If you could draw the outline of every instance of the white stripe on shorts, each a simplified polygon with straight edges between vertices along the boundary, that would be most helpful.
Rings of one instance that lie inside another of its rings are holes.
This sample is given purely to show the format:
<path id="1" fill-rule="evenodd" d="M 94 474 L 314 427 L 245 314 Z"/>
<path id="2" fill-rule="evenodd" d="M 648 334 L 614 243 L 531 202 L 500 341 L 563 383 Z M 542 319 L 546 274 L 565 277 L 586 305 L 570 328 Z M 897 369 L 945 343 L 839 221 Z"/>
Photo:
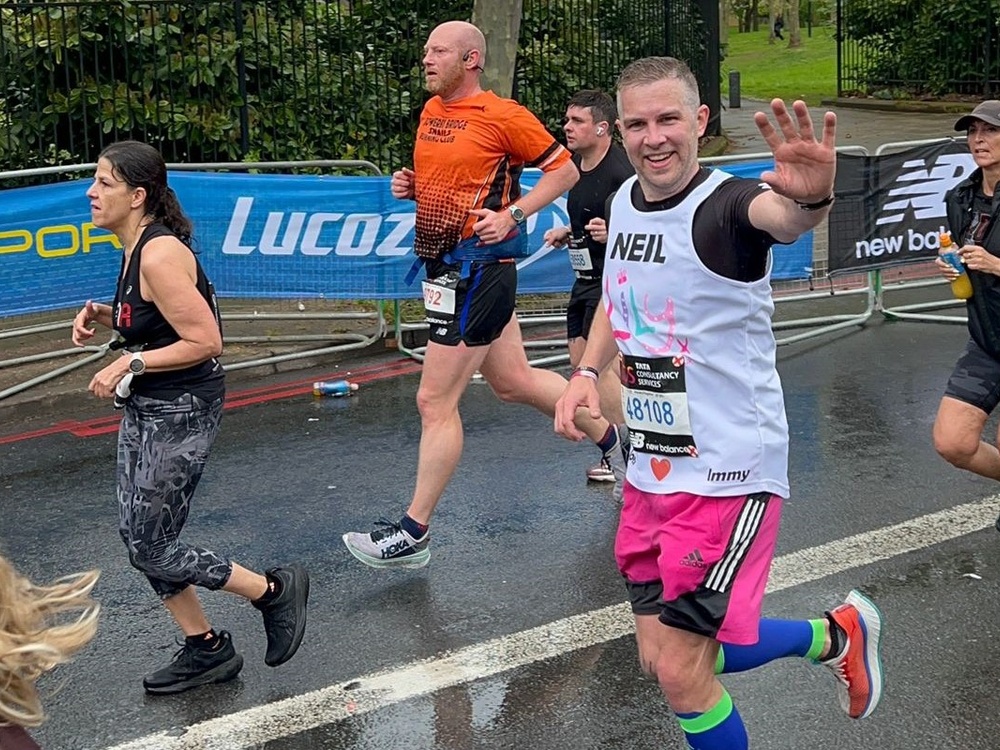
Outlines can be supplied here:
<path id="1" fill-rule="evenodd" d="M 740 564 L 746 555 L 761 525 L 767 505 L 767 495 L 752 495 L 746 500 L 726 551 L 722 558 L 713 566 L 706 578 L 704 587 L 724 594 L 731 585 Z"/>

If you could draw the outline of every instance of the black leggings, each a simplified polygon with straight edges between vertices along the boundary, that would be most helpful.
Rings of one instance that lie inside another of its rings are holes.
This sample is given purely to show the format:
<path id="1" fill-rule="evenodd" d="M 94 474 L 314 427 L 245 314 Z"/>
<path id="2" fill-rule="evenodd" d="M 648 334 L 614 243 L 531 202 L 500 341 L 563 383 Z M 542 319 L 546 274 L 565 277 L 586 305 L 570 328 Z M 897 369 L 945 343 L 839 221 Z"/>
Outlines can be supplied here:
<path id="1" fill-rule="evenodd" d="M 214 552 L 180 543 L 179 536 L 188 516 L 190 504 L 221 422 L 223 398 L 210 403 L 187 393 L 171 402 L 135 395 L 126 404 L 119 432 L 117 468 L 120 518 L 119 532 L 128 549 L 131 564 L 145 574 L 156 593 L 163 599 L 176 595 L 192 584 L 215 590 L 224 586 L 232 573 L 232 562 Z"/>

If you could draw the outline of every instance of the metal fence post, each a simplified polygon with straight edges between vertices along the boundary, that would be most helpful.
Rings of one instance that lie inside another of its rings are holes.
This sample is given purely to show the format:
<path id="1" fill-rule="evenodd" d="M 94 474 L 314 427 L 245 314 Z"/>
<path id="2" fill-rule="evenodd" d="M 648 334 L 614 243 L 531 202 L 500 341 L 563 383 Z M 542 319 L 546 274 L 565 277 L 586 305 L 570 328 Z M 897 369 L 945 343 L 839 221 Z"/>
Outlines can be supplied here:
<path id="1" fill-rule="evenodd" d="M 710 107 L 709 121 L 706 130 L 706 135 L 717 136 L 722 134 L 721 115 L 721 90 L 719 74 L 721 64 L 720 55 L 720 21 L 719 4 L 717 0 L 702 0 L 696 4 L 699 8 L 704 29 L 706 41 L 704 58 L 701 64 L 704 78 L 702 96 L 703 102 Z"/>
<path id="2" fill-rule="evenodd" d="M 240 151 L 241 159 L 246 159 L 249 149 L 249 132 L 248 100 L 244 43 L 244 21 L 242 5 L 242 0 L 234 0 L 233 8 L 235 16 L 235 32 L 237 39 L 237 49 L 236 58 L 238 82 L 238 88 L 241 100 L 239 117 L 240 123 Z"/>

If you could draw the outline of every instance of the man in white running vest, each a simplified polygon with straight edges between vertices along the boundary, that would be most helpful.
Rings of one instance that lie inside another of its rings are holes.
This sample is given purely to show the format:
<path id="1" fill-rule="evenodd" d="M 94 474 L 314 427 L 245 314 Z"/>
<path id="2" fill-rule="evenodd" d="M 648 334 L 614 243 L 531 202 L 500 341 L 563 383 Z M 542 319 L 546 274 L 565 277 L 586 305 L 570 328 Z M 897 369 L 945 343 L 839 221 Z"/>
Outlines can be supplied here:
<path id="1" fill-rule="evenodd" d="M 853 719 L 869 716 L 881 698 L 882 674 L 879 651 L 882 617 L 873 603 L 856 590 L 826 616 L 810 620 L 763 620 L 760 615 L 784 500 L 789 494 L 787 471 L 788 433 L 771 323 L 771 245 L 791 242 L 824 220 L 834 199 L 836 116 L 827 112 L 818 139 L 805 102 L 771 101 L 774 125 L 765 113 L 756 113 L 756 122 L 774 157 L 774 169 L 751 181 L 699 166 L 696 149 L 709 117 L 690 69 L 672 57 L 638 59 L 623 71 L 618 82 L 618 127 L 636 174 L 609 200 L 607 254 L 602 284 L 602 308 L 595 316 L 585 351 L 556 409 L 555 430 L 574 440 L 583 437 L 572 421 L 580 406 L 599 416 L 600 402 L 593 377 L 618 356 L 624 409 L 631 445 L 615 552 L 634 613 L 640 667 L 657 680 L 691 750 L 746 750 L 749 740 L 739 713 L 716 675 L 751 669 L 781 657 L 800 656 L 825 665 L 837 676 L 841 706 Z"/>

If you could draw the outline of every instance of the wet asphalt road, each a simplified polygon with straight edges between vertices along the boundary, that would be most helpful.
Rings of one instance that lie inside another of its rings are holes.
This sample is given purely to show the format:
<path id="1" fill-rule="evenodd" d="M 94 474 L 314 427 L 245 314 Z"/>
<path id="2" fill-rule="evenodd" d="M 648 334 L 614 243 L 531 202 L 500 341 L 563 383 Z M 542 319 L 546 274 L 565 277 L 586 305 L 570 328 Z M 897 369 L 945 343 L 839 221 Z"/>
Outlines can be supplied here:
<path id="1" fill-rule="evenodd" d="M 466 430 L 465 457 L 434 518 L 431 565 L 420 571 L 376 571 L 357 564 L 339 541 L 343 531 L 367 528 L 378 516 L 399 517 L 412 488 L 419 428 L 414 399 L 418 376 L 410 366 L 365 383 L 355 398 L 320 400 L 302 394 L 229 409 L 185 535 L 255 568 L 298 559 L 312 571 L 312 595 L 307 636 L 297 657 L 277 670 L 263 665 L 263 633 L 256 610 L 226 594 L 207 592 L 202 598 L 215 627 L 230 630 L 247 663 L 237 681 L 172 697 L 146 697 L 141 675 L 171 658 L 175 631 L 141 576 L 129 567 L 116 530 L 113 433 L 81 438 L 62 432 L 0 445 L 1 547 L 27 574 L 42 579 L 95 565 L 104 571 L 96 594 L 105 608 L 98 638 L 75 662 L 44 682 L 50 719 L 35 735 L 48 750 L 240 747 L 273 750 L 374 750 L 403 747 L 449 750 L 516 748 L 630 750 L 681 748 L 682 740 L 655 687 L 639 678 L 632 638 L 612 633 L 594 614 L 624 601 L 611 553 L 616 514 L 608 486 L 586 486 L 582 473 L 597 451 L 553 436 L 549 420 L 527 407 L 500 404 L 483 383 L 472 383 L 461 407 Z M 758 750 L 816 747 L 957 750 L 996 750 L 1000 709 L 1000 538 L 992 528 L 994 502 L 968 506 L 997 492 L 996 484 L 952 470 L 933 453 L 929 432 L 944 383 L 966 337 L 963 326 L 879 321 L 864 328 L 782 348 L 778 352 L 792 437 L 792 502 L 787 505 L 776 567 L 788 578 L 765 602 L 766 616 L 816 616 L 856 586 L 873 596 L 886 615 L 887 692 L 878 713 L 863 723 L 844 718 L 826 670 L 790 660 L 726 679 Z M 31 425 L 108 415 L 84 399 L 78 413 L 38 416 Z M 560 638 L 530 630 L 580 615 Z M 881 536 L 871 532 L 932 514 L 937 520 Z M 505 645 L 480 664 L 480 644 L 506 635 Z M 949 539 L 963 512 L 972 530 Z M 439 665 L 458 652 L 448 667 L 414 669 L 417 659 Z M 19 424 L 0 425 L 0 436 L 18 434 Z M 820 547 L 818 557 L 807 564 L 797 555 Z M 354 363 L 378 368 L 392 359 Z"/>

